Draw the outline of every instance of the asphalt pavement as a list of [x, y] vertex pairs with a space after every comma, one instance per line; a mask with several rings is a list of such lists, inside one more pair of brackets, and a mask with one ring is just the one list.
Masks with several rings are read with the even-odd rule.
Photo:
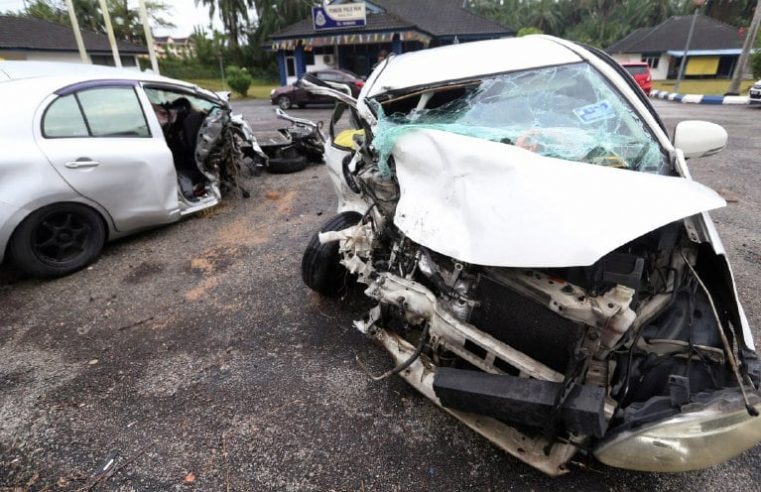
[[[761, 446], [710, 470], [679, 474], [648, 474], [611, 469], [596, 462], [553, 480], [502, 452], [421, 397], [399, 378], [371, 382], [354, 358], [358, 356], [377, 373], [390, 367], [385, 354], [350, 326], [369, 305], [356, 294], [343, 303], [321, 298], [305, 288], [300, 277], [300, 257], [311, 233], [334, 212], [336, 201], [324, 166], [318, 164], [292, 175], [266, 175], [246, 181], [252, 198], [231, 198], [209, 213], [111, 243], [92, 267], [62, 279], [42, 281], [25, 277], [7, 266], [0, 268], [0, 490], [86, 490], [153, 491], [182, 490], [217, 491], [289, 490], [430, 491], [491, 490], [758, 490], [761, 483]], [[658, 101], [654, 103], [670, 128], [682, 119], [706, 119], [724, 125], [730, 133], [729, 148], [719, 155], [689, 163], [696, 179], [720, 191], [731, 203], [713, 214], [734, 266], [740, 295], [757, 338], [761, 324], [761, 177], [759, 173], [761, 108], [689, 105]], [[270, 104], [255, 101], [234, 104], [258, 131], [277, 127]], [[295, 116], [328, 121], [328, 108], [293, 110]], [[623, 217], [637, 213], [637, 203], [618, 204]], [[112, 475], [96, 473], [113, 458]]]

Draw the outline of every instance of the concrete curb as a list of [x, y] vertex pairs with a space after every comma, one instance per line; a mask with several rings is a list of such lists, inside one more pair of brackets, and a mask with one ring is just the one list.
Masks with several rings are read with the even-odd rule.
[[749, 103], [747, 96], [720, 96], [693, 94], [680, 94], [666, 91], [652, 90], [649, 97], [684, 103], [709, 104], [717, 105], [724, 104], [732, 104], [737, 105]]

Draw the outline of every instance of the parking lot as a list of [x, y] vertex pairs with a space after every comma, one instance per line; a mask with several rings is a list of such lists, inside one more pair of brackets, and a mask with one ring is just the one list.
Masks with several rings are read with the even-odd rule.
[[[0, 274], [0, 490], [152, 490], [363, 490], [593, 490], [656, 489], [663, 490], [754, 490], [761, 481], [761, 448], [757, 447], [730, 462], [705, 471], [671, 475], [628, 472], [585, 461], [565, 477], [551, 479], [503, 453], [444, 413], [396, 377], [373, 383], [355, 359], [357, 355], [377, 373], [390, 367], [385, 354], [350, 326], [368, 305], [357, 295], [342, 304], [318, 297], [301, 283], [300, 257], [311, 233], [334, 212], [336, 202], [324, 165], [315, 165], [292, 175], [265, 175], [245, 181], [252, 197], [230, 199], [206, 214], [109, 244], [100, 259], [84, 271], [53, 281], [28, 279], [5, 265]], [[730, 204], [713, 214], [733, 264], [741, 298], [756, 338], [761, 327], [761, 177], [759, 173], [761, 109], [654, 102], [670, 131], [680, 119], [704, 119], [721, 124], [730, 132], [729, 148], [721, 154], [690, 163], [694, 178], [719, 191]], [[268, 102], [254, 101], [235, 104], [257, 132], [278, 126]], [[329, 108], [293, 110], [298, 117], [328, 120]], [[111, 459], [115, 459], [115, 474], [98, 479], [92, 475]], [[637, 213], [637, 203], [615, 203], [623, 216]]]

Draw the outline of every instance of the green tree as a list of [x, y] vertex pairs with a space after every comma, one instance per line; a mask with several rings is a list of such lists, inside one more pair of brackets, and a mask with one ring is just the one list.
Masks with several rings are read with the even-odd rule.
[[254, 0], [195, 0], [196, 5], [200, 4], [208, 7], [210, 19], [217, 13], [219, 14], [225, 33], [228, 37], [230, 51], [235, 60], [240, 62], [242, 57], [240, 46], [240, 42], [250, 26], [250, 21], [249, 10], [254, 7]]
[[226, 80], [231, 89], [238, 93], [243, 97], [247, 97], [247, 92], [251, 85], [253, 80], [247, 69], [232, 65], [226, 68]]
[[517, 37], [521, 37], [529, 35], [540, 34], [544, 34], [544, 33], [541, 29], [533, 27], [522, 27], [524, 28], [519, 29], [516, 35]]
[[277, 78], [277, 68], [274, 53], [268, 49], [271, 34], [283, 28], [300, 20], [307, 18], [311, 15], [311, 4], [304, 0], [255, 0], [256, 20], [255, 28], [248, 33], [248, 44], [244, 51], [244, 57], [250, 65], [258, 68], [260, 73], [254, 75], [268, 78]]

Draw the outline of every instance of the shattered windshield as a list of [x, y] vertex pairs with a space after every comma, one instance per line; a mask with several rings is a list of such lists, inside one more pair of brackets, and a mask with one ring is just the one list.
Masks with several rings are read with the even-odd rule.
[[503, 74], [460, 86], [451, 86], [385, 102], [378, 108], [378, 118], [373, 143], [379, 153], [381, 172], [390, 174], [387, 162], [397, 138], [414, 129], [435, 129], [515, 145], [548, 157], [645, 172], [659, 172], [666, 161], [659, 145], [632, 107], [599, 73], [586, 63], [579, 63]]

